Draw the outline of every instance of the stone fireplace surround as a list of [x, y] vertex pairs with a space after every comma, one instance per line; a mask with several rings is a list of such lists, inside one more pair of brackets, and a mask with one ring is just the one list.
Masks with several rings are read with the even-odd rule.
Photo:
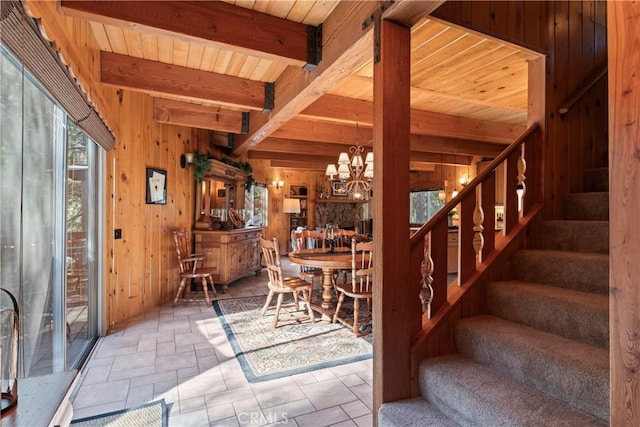
[[336, 223], [341, 228], [351, 228], [355, 227], [368, 217], [368, 204], [360, 202], [355, 202], [347, 200], [343, 202], [323, 202], [317, 201], [315, 205], [314, 216], [316, 227], [323, 228], [328, 223]]

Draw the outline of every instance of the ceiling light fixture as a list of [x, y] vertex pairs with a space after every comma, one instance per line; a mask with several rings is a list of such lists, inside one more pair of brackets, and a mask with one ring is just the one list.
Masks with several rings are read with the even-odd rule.
[[[365, 155], [365, 148], [358, 144], [349, 148], [348, 152], [341, 152], [338, 161], [338, 167], [334, 164], [327, 165], [325, 174], [329, 177], [334, 194], [339, 194], [340, 191], [344, 191], [354, 199], [368, 199], [372, 184], [374, 169], [373, 163], [374, 159], [372, 150]], [[338, 176], [339, 180], [334, 180], [334, 175]], [[355, 128], [359, 131], [357, 124]]]

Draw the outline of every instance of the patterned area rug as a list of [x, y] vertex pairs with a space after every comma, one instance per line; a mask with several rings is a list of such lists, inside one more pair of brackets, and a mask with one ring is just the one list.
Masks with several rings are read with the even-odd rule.
[[308, 321], [300, 323], [280, 323], [276, 329], [272, 327], [273, 309], [262, 318], [261, 309], [267, 297], [264, 296], [213, 301], [214, 308], [222, 324], [230, 343], [248, 381], [258, 382], [353, 362], [370, 358], [372, 353], [371, 334], [356, 339], [351, 330], [339, 323], [334, 324], [316, 319], [314, 325]]
[[129, 427], [133, 426], [140, 427], [167, 427], [167, 411], [164, 399], [152, 402], [133, 408], [126, 409], [89, 417], [71, 421], [71, 425], [75, 427]]

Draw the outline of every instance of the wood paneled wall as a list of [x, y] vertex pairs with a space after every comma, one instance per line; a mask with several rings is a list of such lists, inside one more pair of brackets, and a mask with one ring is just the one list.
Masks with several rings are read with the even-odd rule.
[[544, 150], [544, 195], [546, 202], [544, 214], [545, 218], [562, 218], [562, 196], [570, 192], [581, 190], [583, 170], [587, 168], [607, 166], [607, 92], [606, 81], [602, 81], [565, 116], [560, 117], [558, 110], [567, 100], [596, 69], [607, 60], [606, 17], [606, 1], [448, 1], [436, 11], [435, 16], [521, 45], [547, 53], [546, 70], [546, 142]]
[[611, 66], [609, 72], [611, 120], [609, 126], [611, 136], [610, 153], [610, 271], [610, 327], [611, 411], [610, 426], [640, 426], [640, 311], [640, 265], [637, 260], [640, 249], [640, 124], [638, 120], [638, 105], [640, 101], [640, 84], [637, 79], [640, 57], [637, 47], [640, 42], [640, 36], [637, 30], [637, 23], [640, 18], [640, 5], [636, 2], [609, 2], [609, 62]]
[[[147, 310], [171, 299], [177, 287], [178, 266], [173, 243], [172, 230], [192, 226], [194, 183], [191, 170], [179, 168], [179, 158], [182, 153], [198, 150], [215, 152], [209, 143], [209, 132], [153, 122], [152, 98], [146, 95], [104, 87], [100, 82], [99, 51], [89, 26], [86, 22], [62, 15], [56, 2], [27, 1], [26, 7], [34, 17], [41, 18], [47, 35], [53, 41], [116, 137], [116, 146], [106, 156], [105, 171], [106, 181], [104, 234], [105, 238], [103, 290], [105, 328], [110, 328]], [[167, 205], [147, 205], [145, 201], [146, 166], [167, 170]], [[117, 227], [122, 230], [122, 239], [114, 240], [114, 231]]]

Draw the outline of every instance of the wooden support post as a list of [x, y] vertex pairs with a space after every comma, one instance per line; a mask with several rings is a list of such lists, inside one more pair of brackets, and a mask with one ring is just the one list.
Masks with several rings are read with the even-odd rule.
[[420, 282], [410, 283], [409, 211], [410, 107], [410, 28], [383, 20], [378, 25], [380, 61], [374, 64], [374, 148], [375, 158], [373, 207], [374, 211], [375, 272], [374, 277], [374, 383], [374, 425], [376, 421], [378, 409], [383, 402], [389, 402], [411, 397], [411, 368], [410, 351], [411, 339], [419, 330], [421, 325]]
[[607, 2], [608, 59], [609, 73], [609, 176], [610, 196], [609, 200], [610, 242], [610, 372], [611, 377], [610, 400], [610, 426], [627, 426], [640, 425], [640, 311], [640, 264], [637, 259], [640, 252], [640, 161], [640, 123], [637, 119], [637, 107], [640, 103], [640, 84], [637, 77], [640, 61], [637, 47], [640, 42], [640, 36], [637, 31], [637, 23], [640, 18], [640, 4], [631, 2]]

